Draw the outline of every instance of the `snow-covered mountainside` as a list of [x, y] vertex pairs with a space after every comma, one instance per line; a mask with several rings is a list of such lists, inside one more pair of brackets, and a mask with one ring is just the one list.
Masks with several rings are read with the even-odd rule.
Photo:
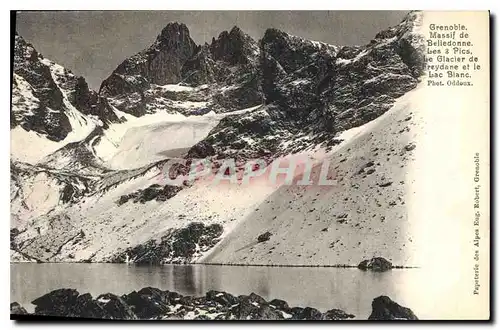
[[[414, 181], [419, 178], [410, 176], [410, 171], [415, 161], [415, 148], [419, 148], [425, 131], [422, 115], [414, 105], [422, 93], [422, 87], [399, 99], [389, 111], [367, 124], [351, 129], [338, 138], [344, 138], [342, 142], [320, 158], [312, 171], [311, 178], [318, 177], [324, 159], [330, 162], [330, 174], [338, 182], [332, 186], [282, 186], [257, 206], [249, 216], [203, 261], [214, 263], [287, 264], [309, 265], [320, 264], [341, 264], [354, 265], [367, 258], [374, 256], [383, 256], [398, 265], [416, 265], [414, 248], [418, 241], [414, 236], [414, 226], [420, 224], [420, 217], [408, 217], [408, 206], [423, 196], [415, 194]], [[266, 232], [272, 233], [271, 240], [260, 244], [255, 238]]]
[[[357, 264], [362, 258], [381, 253], [400, 265], [409, 263], [405, 252], [413, 244], [403, 206], [408, 197], [406, 172], [414, 160], [413, 150], [421, 118], [412, 106], [419, 92], [411, 92], [419, 83], [423, 70], [423, 40], [418, 31], [422, 14], [412, 11], [400, 24], [379, 33], [365, 46], [337, 46], [303, 39], [275, 29], [268, 29], [260, 41], [256, 41], [236, 27], [222, 33], [209, 44], [195, 45], [185, 24], [169, 23], [147, 49], [123, 61], [102, 83], [99, 92], [90, 91], [84, 79], [43, 57], [18, 35], [16, 41], [11, 120], [12, 151], [11, 174], [11, 259], [20, 261], [137, 262], [196, 262], [280, 264]], [[228, 184], [215, 186], [199, 181], [178, 186], [165, 185], [163, 167], [170, 158], [207, 158], [216, 163], [229, 156], [239, 161], [259, 157], [271, 161], [280, 158], [304, 157], [314, 159], [318, 166], [326, 159], [331, 161], [340, 184], [325, 191], [272, 185], [262, 182], [246, 186]], [[268, 242], [259, 243], [257, 236], [268, 230], [272, 235]]]

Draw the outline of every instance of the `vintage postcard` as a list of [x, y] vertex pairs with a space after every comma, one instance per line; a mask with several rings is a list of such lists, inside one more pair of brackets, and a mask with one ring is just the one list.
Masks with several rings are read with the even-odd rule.
[[67, 318], [130, 320], [490, 320], [490, 15], [485, 11], [20, 11], [13, 13], [10, 140], [11, 215], [10, 224], [11, 320]]

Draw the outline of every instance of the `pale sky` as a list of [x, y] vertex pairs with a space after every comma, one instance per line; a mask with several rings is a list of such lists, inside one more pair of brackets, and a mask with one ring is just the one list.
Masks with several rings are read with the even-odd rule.
[[366, 44], [380, 31], [401, 22], [406, 12], [396, 11], [51, 11], [39, 11], [37, 12], [18, 12], [16, 22], [16, 28], [19, 34], [32, 44], [43, 56], [60, 64], [77, 74], [85, 77], [91, 88], [98, 90], [101, 82], [126, 58], [150, 46], [165, 25], [174, 20], [188, 25], [192, 39], [198, 44], [211, 41], [212, 37], [217, 37], [223, 30], [229, 30], [235, 25], [258, 41], [267, 28], [273, 27], [298, 36], [337, 45]]

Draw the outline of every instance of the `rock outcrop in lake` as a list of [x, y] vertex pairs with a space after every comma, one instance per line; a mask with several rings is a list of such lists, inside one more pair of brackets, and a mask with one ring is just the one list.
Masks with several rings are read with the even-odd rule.
[[[207, 292], [205, 296], [198, 297], [184, 296], [176, 292], [166, 291], [151, 287], [146, 287], [121, 296], [109, 293], [103, 294], [94, 299], [89, 293], [81, 294], [75, 289], [61, 289], [55, 290], [36, 299], [32, 302], [36, 307], [33, 315], [48, 316], [73, 317], [97, 319], [134, 320], [138, 319], [159, 320], [179, 319], [193, 320], [347, 320], [356, 317], [339, 309], [332, 309], [323, 313], [314, 308], [308, 307], [290, 307], [287, 302], [277, 299], [268, 301], [256, 294], [235, 296], [230, 293], [212, 290]], [[24, 308], [15, 302], [11, 304], [11, 314], [26, 314]]]
[[392, 269], [393, 267], [392, 263], [384, 258], [380, 257], [375, 257], [368, 260], [365, 260], [361, 262], [358, 266], [359, 269], [364, 270], [371, 270], [377, 272], [383, 272]]
[[369, 315], [369, 320], [418, 320], [417, 316], [413, 312], [411, 309], [402, 306], [392, 300], [386, 296], [379, 296], [373, 300], [372, 305], [372, 312], [370, 316]]

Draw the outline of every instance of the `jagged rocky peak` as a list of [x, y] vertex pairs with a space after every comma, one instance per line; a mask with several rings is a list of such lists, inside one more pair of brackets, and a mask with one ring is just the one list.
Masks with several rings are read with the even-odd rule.
[[62, 104], [63, 97], [62, 92], [65, 92], [68, 101], [79, 110], [84, 113], [89, 112], [92, 106], [97, 103], [97, 95], [94, 91], [90, 89], [84, 77], [76, 75], [66, 68], [50, 60], [45, 58], [30, 44], [25, 41], [21, 36], [16, 33], [15, 40], [15, 48], [14, 71], [16, 74], [21, 76], [36, 89], [43, 87], [36, 93], [41, 93], [45, 92], [49, 93], [46, 101], [50, 103], [51, 108], [59, 108]]
[[85, 79], [86, 78], [81, 77], [77, 77], [74, 87], [74, 90], [71, 96], [70, 102], [72, 103], [84, 113], [88, 114], [92, 114], [94, 108], [98, 102], [98, 98], [97, 93], [89, 88], [88, 84]]
[[53, 79], [51, 73], [50, 68], [42, 62], [43, 58], [30, 43], [26, 42], [20, 35], [16, 34], [15, 38], [14, 59], [14, 74], [15, 74], [23, 78], [33, 88], [34, 96], [40, 99], [43, 105], [47, 106], [54, 110], [59, 109], [62, 105], [62, 94]]
[[210, 49], [210, 45], [206, 44], [199, 48], [199, 51], [191, 58], [186, 61], [183, 66], [181, 70], [181, 74], [183, 78], [182, 82], [196, 86], [198, 85], [212, 83], [216, 81], [215, 64], [212, 58]]
[[396, 37], [400, 38], [407, 34], [418, 34], [418, 28], [422, 25], [423, 15], [422, 11], [410, 11], [402, 20], [398, 25], [389, 28], [378, 33], [375, 37], [375, 39], [386, 39]]
[[423, 19], [423, 13], [420, 11], [413, 11], [408, 13], [401, 23], [399, 24], [398, 39], [399, 39], [398, 46], [398, 52], [403, 60], [409, 67], [414, 77], [419, 77], [424, 73], [425, 65], [424, 59], [425, 47], [425, 39], [420, 30]]
[[[279, 102], [294, 117], [301, 120], [305, 119], [313, 109], [321, 107], [317, 94], [319, 84], [333, 67], [338, 47], [321, 42], [313, 41], [294, 36], [275, 28], [268, 28], [260, 42], [262, 53], [261, 61], [262, 77], [262, 87], [267, 103]], [[309, 99], [312, 103], [307, 106], [302, 99]]]
[[[111, 106], [135, 116], [141, 116], [162, 109], [169, 111], [178, 111], [171, 101], [186, 101], [207, 102], [212, 110], [222, 112], [242, 109], [257, 105], [261, 102], [261, 95], [259, 91], [258, 69], [260, 51], [256, 41], [236, 27], [221, 33], [217, 39], [213, 39], [212, 43], [198, 46], [191, 38], [186, 25], [176, 22], [167, 24], [150, 47], [122, 62], [102, 84], [99, 93], [101, 97], [107, 98]], [[178, 83], [192, 87], [208, 84], [210, 88], [203, 88], [204, 92], [182, 93], [170, 92], [158, 87]]]
[[145, 92], [155, 85], [175, 84], [181, 82], [183, 74], [182, 67], [201, 48], [191, 39], [187, 25], [175, 22], [166, 25], [150, 47], [123, 61], [113, 72], [109, 77], [102, 82], [99, 92], [100, 97], [109, 98], [110, 104], [125, 112], [138, 116], [144, 115], [147, 111], [147, 105], [148, 101], [145, 97]]
[[[200, 47], [195, 55], [185, 63], [182, 69], [183, 82], [195, 85], [217, 82], [229, 85], [233, 84], [238, 81], [239, 76], [243, 76], [257, 67], [260, 53], [258, 43], [252, 38], [235, 25], [230, 31], [224, 31], [220, 33], [217, 39], [213, 38], [211, 43]], [[230, 69], [228, 67], [239, 67], [239, 69]]]
[[[423, 56], [425, 51], [425, 41], [420, 29], [423, 17], [421, 11], [411, 11], [406, 15], [399, 24], [379, 32], [366, 48], [369, 49], [383, 51], [394, 50], [406, 66], [407, 66], [413, 77], [417, 78], [424, 73], [424, 60]], [[353, 53], [354, 48], [350, 47], [343, 47], [338, 57], [347, 58]], [[356, 56], [364, 50], [358, 47]]]
[[26, 66], [29, 62], [36, 62], [41, 55], [37, 52], [33, 45], [25, 41], [23, 37], [19, 35], [17, 31], [15, 33], [14, 56], [14, 70], [19, 69]]
[[270, 45], [277, 45], [282, 46], [288, 49], [295, 46], [297, 50], [304, 51], [309, 54], [314, 53], [320, 51], [325, 51], [329, 53], [333, 56], [338, 51], [338, 47], [324, 42], [317, 41], [311, 40], [290, 34], [275, 28], [268, 28], [265, 33], [261, 41], [261, 45], [267, 51], [271, 50]]
[[304, 39], [287, 33], [275, 28], [270, 28], [265, 31], [265, 33], [261, 41], [261, 47], [264, 52], [279, 62], [281, 66], [287, 73], [291, 73], [307, 65], [314, 59], [313, 55], [318, 54], [323, 54], [333, 59], [338, 51], [338, 47], [326, 43]]
[[242, 64], [244, 65], [256, 60], [259, 55], [259, 50], [257, 42], [235, 25], [230, 31], [223, 31], [216, 40], [214, 38], [210, 46], [213, 59], [217, 61], [220, 60], [224, 61], [231, 65]]
[[77, 109], [84, 114], [88, 114], [92, 113], [94, 108], [98, 102], [98, 96], [96, 92], [90, 89], [87, 82], [84, 77], [75, 75], [70, 70], [50, 60], [43, 58], [42, 63], [50, 68], [52, 78], [59, 88], [61, 92], [63, 92], [68, 101]]
[[[378, 34], [376, 38], [366, 45], [339, 47], [320, 42], [304, 39], [273, 28], [267, 29], [260, 43], [260, 87], [267, 106], [262, 111], [263, 115], [248, 114], [222, 121], [205, 140], [220, 154], [245, 157], [259, 157], [264, 154], [261, 150], [264, 142], [243, 145], [240, 141], [242, 133], [253, 141], [262, 141], [260, 132], [263, 127], [274, 134], [279, 134], [281, 141], [290, 140], [286, 145], [286, 150], [280, 150], [283, 144], [276, 140], [271, 143], [265, 142], [265, 146], [276, 155], [303, 150], [331, 139], [338, 132], [362, 125], [378, 117], [390, 109], [396, 99], [416, 87], [423, 68], [424, 40], [418, 28], [420, 19], [418, 13], [409, 13], [401, 23]], [[239, 127], [245, 127], [244, 134]]]
[[[52, 141], [61, 141], [66, 139], [70, 133], [74, 132], [73, 139], [81, 133], [91, 129], [96, 126], [107, 126], [109, 122], [116, 122], [120, 120], [104, 100], [99, 98], [96, 92], [90, 89], [87, 82], [83, 77], [76, 75], [66, 68], [44, 57], [29, 43], [16, 33], [14, 49], [14, 65], [12, 92], [11, 123], [11, 129], [19, 126], [26, 132], [32, 131]], [[20, 136], [24, 136], [20, 130]]]
[[68, 110], [68, 104], [65, 104], [65, 99], [75, 107], [79, 108], [84, 98], [90, 98], [90, 91], [84, 87], [80, 80], [78, 92], [75, 88], [79, 79], [68, 70], [46, 59], [35, 49], [33, 45], [27, 42], [16, 32], [14, 48], [14, 65], [12, 93], [11, 122], [11, 129], [19, 125], [26, 131], [34, 131], [45, 136], [50, 140], [62, 141], [72, 129], [68, 116], [64, 113]]
[[193, 40], [190, 37], [190, 33], [188, 28], [185, 24], [176, 22], [171, 22], [166, 25], [162, 30], [160, 34], [156, 39], [163, 45], [169, 47], [175, 47], [181, 44], [194, 44]]
[[261, 44], [265, 46], [266, 45], [271, 43], [274, 41], [283, 41], [288, 39], [289, 35], [285, 32], [275, 28], [267, 28], [265, 32], [263, 37], [261, 41]]

